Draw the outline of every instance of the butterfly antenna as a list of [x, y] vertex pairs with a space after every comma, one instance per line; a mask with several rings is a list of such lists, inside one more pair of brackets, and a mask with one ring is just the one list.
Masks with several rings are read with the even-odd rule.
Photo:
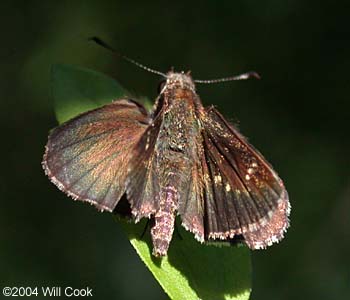
[[245, 80], [251, 78], [261, 79], [260, 75], [258, 73], [254, 72], [248, 72], [235, 76], [227, 77], [223, 78], [206, 80], [194, 80], [195, 83], [202, 83], [207, 84], [224, 82], [231, 81], [241, 80]]
[[97, 44], [109, 50], [115, 54], [119, 57], [141, 68], [147, 71], [161, 76], [166, 77], [166, 75], [165, 74], [161, 72], [150, 68], [122, 54], [121, 54], [112, 47], [99, 38], [97, 37], [92, 37], [87, 40], [93, 41]]

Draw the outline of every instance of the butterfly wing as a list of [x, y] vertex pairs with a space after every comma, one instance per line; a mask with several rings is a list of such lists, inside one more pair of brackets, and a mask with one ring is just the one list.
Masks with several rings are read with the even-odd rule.
[[126, 184], [126, 191], [128, 200], [130, 203], [132, 213], [137, 223], [143, 217], [149, 217], [157, 211], [159, 206], [159, 195], [160, 191], [159, 176], [155, 156], [156, 158], [155, 148], [163, 120], [163, 111], [159, 111], [134, 148], [132, 155], [134, 158], [131, 162], [129, 168], [129, 172]]
[[207, 165], [206, 165], [204, 157], [203, 140], [202, 136], [198, 135], [196, 144], [191, 145], [192, 154], [190, 159], [193, 161], [193, 165], [191, 169], [191, 176], [188, 178], [187, 187], [179, 191], [181, 192], [178, 212], [181, 217], [182, 225], [187, 230], [193, 233], [198, 241], [203, 242], [205, 241], [204, 214], [204, 199], [206, 192], [203, 180]]
[[49, 136], [42, 164], [46, 173], [54, 184], [73, 198], [79, 200], [89, 202], [101, 210], [113, 211], [118, 202], [125, 191], [125, 182], [133, 148], [145, 131], [150, 121], [147, 111], [143, 106], [131, 100], [123, 99], [82, 114], [70, 120], [53, 130]]
[[264, 248], [283, 238], [283, 234], [289, 225], [288, 217], [290, 209], [287, 191], [277, 174], [259, 152], [253, 148], [237, 130], [225, 120], [221, 114], [213, 108], [209, 108], [200, 116], [203, 127], [204, 153], [202, 164], [204, 207], [205, 239], [210, 240], [220, 239], [225, 240], [241, 234], [247, 245], [253, 249]]

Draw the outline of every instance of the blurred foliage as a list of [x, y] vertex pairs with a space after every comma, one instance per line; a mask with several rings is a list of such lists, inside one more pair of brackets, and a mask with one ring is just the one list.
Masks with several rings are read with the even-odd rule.
[[134, 252], [120, 227], [106, 214], [101, 214], [85, 204], [73, 202], [55, 188], [45, 177], [40, 164], [49, 129], [56, 126], [49, 81], [51, 65], [58, 63], [73, 64], [99, 71], [115, 78], [136, 96], [156, 97], [158, 78], [116, 58], [107, 51], [87, 41], [88, 37], [96, 35], [106, 40], [123, 53], [164, 73], [173, 65], [177, 71], [191, 69], [194, 77], [200, 79], [213, 78], [255, 70], [263, 76], [261, 81], [234, 82], [217, 85], [198, 85], [198, 91], [205, 105], [214, 104], [232, 121], [239, 120], [241, 130], [274, 166], [286, 183], [292, 205], [291, 226], [284, 241], [264, 251], [253, 251], [253, 286], [252, 299], [294, 299], [301, 296], [306, 299], [341, 299], [350, 294], [350, 228], [349, 213], [350, 209], [349, 126], [350, 113], [348, 72], [350, 65], [349, 50], [348, 1], [275, 1], [188, 1], [184, 2], [78, 1], [2, 1], [0, 22], [2, 30], [0, 89], [3, 170], [0, 182], [2, 207], [0, 211], [0, 282], [2, 286], [55, 286], [92, 287], [97, 299], [109, 298], [128, 299], [166, 299], [165, 294]]

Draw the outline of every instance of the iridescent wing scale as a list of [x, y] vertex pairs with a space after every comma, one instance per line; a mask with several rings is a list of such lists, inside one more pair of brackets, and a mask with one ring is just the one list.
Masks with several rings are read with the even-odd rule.
[[99, 108], [82, 114], [68, 121], [55, 129], [50, 133], [44, 157], [43, 164], [46, 173], [54, 184], [73, 198], [79, 200], [89, 202], [101, 210], [113, 211], [121, 197], [125, 192], [125, 185], [129, 163], [132, 158], [132, 149], [145, 131], [150, 121], [148, 114], [143, 106], [131, 100], [122, 99]]

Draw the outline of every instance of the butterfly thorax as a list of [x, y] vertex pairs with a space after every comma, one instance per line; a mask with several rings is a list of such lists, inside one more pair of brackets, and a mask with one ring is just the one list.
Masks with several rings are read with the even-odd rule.
[[178, 82], [174, 82], [173, 86], [167, 86], [163, 94], [164, 108], [162, 124], [155, 147], [155, 157], [160, 180], [159, 181], [160, 188], [159, 203], [159, 207], [155, 215], [155, 223], [151, 231], [154, 247], [154, 255], [166, 255], [171, 240], [175, 224], [175, 217], [181, 201], [186, 201], [187, 195], [185, 191], [189, 191], [189, 185], [193, 164], [197, 159], [192, 156], [199, 152], [195, 149], [199, 146], [198, 140], [200, 137], [200, 127], [196, 117], [196, 107], [194, 99], [196, 95], [192, 90], [178, 86]]

